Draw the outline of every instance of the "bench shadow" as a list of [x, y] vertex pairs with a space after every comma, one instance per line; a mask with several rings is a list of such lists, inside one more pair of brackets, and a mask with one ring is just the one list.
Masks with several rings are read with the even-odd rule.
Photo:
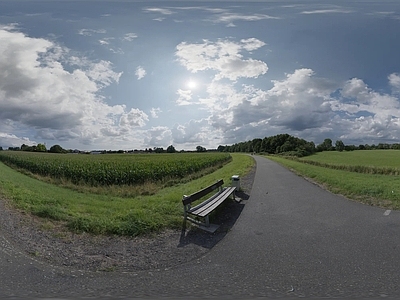
[[218, 242], [222, 240], [231, 229], [239, 217], [245, 205], [245, 202], [249, 199], [249, 195], [241, 191], [235, 193], [237, 198], [241, 198], [241, 202], [232, 201], [225, 201], [224, 205], [221, 205], [210, 217], [210, 222], [220, 226], [214, 233], [211, 233], [203, 230], [190, 223], [189, 228], [184, 220], [182, 224], [182, 229], [179, 242], [178, 247], [185, 247], [186, 245], [193, 244], [209, 249], [213, 248]]

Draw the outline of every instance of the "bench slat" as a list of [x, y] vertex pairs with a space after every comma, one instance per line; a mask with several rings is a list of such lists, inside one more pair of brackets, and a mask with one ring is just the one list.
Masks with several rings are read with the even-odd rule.
[[208, 215], [230, 196], [235, 190], [235, 187], [226, 187], [222, 192], [211, 198], [201, 206], [200, 205], [195, 207], [189, 211], [190, 214], [199, 216], [200, 217], [204, 217]]
[[188, 196], [185, 196], [182, 201], [183, 203], [183, 205], [187, 205], [205, 196], [210, 193], [214, 190], [218, 188], [224, 184], [223, 180], [221, 179], [214, 184], [199, 191]]

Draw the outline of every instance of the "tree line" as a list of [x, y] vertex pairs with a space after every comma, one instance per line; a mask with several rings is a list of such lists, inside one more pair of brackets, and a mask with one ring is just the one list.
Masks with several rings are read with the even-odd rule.
[[220, 145], [217, 149], [218, 151], [235, 152], [260, 153], [277, 154], [286, 153], [287, 155], [298, 156], [305, 156], [310, 155], [316, 152], [316, 148], [314, 142], [309, 142], [303, 139], [286, 134], [281, 134], [261, 139], [262, 138], [257, 138], [246, 142], [242, 142], [234, 144], [230, 146], [224, 146]]
[[[221, 145], [216, 149], [207, 149], [201, 146], [197, 146], [195, 152], [207, 152], [211, 151], [228, 152], [261, 153], [278, 154], [301, 157], [310, 155], [316, 152], [327, 151], [345, 151], [364, 150], [387, 149], [393, 149], [400, 150], [400, 143], [389, 144], [387, 143], [357, 145], [345, 145], [342, 140], [336, 140], [334, 145], [330, 138], [326, 138], [322, 143], [315, 145], [314, 142], [310, 142], [303, 139], [286, 134], [278, 134], [278, 135], [250, 140], [249, 141], [236, 143], [232, 145]], [[22, 143], [21, 147], [9, 147], [8, 150], [15, 151], [47, 152], [54, 153], [92, 153], [75, 150], [68, 150], [63, 148], [59, 145], [53, 145], [48, 151], [45, 144], [39, 144], [31, 146]], [[120, 150], [108, 150], [93, 151], [94, 152], [103, 154], [114, 153], [174, 153], [178, 152], [173, 145], [170, 145], [165, 149], [161, 147], [147, 148], [144, 150], [132, 150], [128, 151]], [[4, 149], [0, 146], [0, 151]], [[180, 152], [188, 152], [181, 150]]]
[[[165, 153], [188, 152], [192, 152], [194, 151], [183, 151], [185, 150], [177, 151], [173, 145], [168, 146], [165, 150], [163, 147], [145, 148], [144, 150], [127, 150], [129, 151], [121, 150], [108, 150], [86, 151], [82, 151], [62, 148], [60, 145], [52, 145], [48, 151], [45, 144], [39, 144], [31, 146], [23, 144], [19, 147], [8, 147], [8, 151], [18, 151], [39, 152], [62, 153], [83, 153], [87, 154], [92, 153], [106, 154], [127, 153]], [[200, 152], [215, 151], [217, 150], [208, 150], [202, 146], [197, 146], [195, 152]], [[4, 150], [0, 146], [0, 151]]]
[[336, 140], [335, 145], [330, 138], [326, 138], [322, 143], [315, 145], [314, 142], [310, 142], [287, 134], [278, 134], [278, 135], [262, 138], [264, 139], [258, 138], [244, 142], [237, 143], [229, 146], [225, 145], [225, 146], [220, 145], [217, 150], [223, 152], [235, 152], [258, 153], [278, 154], [301, 157], [310, 155], [317, 152], [328, 151], [344, 151], [365, 150], [388, 149], [393, 149], [400, 150], [400, 144], [398, 143], [391, 144], [383, 143], [368, 145], [370, 144], [358, 145], [345, 145], [342, 140]]
[[[13, 151], [19, 151], [38, 152], [43, 152], [62, 153], [67, 153], [73, 150], [68, 150], [64, 149], [59, 145], [53, 145], [49, 150], [47, 149], [45, 144], [43, 144], [39, 143], [39, 144], [31, 146], [24, 144], [23, 144], [19, 147], [9, 147], [8, 150]], [[0, 147], [1, 148], [0, 150], [2, 150], [2, 148]]]

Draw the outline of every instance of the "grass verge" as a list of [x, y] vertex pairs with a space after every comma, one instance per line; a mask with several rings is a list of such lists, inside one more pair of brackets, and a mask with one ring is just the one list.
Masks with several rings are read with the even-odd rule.
[[314, 181], [323, 186], [328, 190], [334, 193], [343, 195], [351, 199], [370, 205], [391, 209], [400, 209], [400, 177], [396, 176], [356, 173], [347, 171], [331, 169], [312, 165], [276, 156], [268, 156], [268, 158], [292, 170], [299, 175], [309, 178]]
[[181, 183], [158, 190], [154, 195], [143, 195], [133, 198], [120, 197], [103, 194], [95, 194], [87, 192], [79, 192], [57, 186], [49, 183], [43, 182], [20, 173], [0, 163], [0, 192], [2, 197], [8, 200], [9, 204], [16, 208], [35, 215], [46, 221], [50, 220], [75, 232], [87, 232], [95, 234], [111, 234], [131, 236], [142, 235], [168, 228], [180, 228], [182, 224], [182, 213], [183, 209], [181, 201], [183, 194], [190, 194], [222, 178], [228, 186], [233, 174], [243, 176], [250, 170], [254, 163], [253, 159], [249, 156], [241, 154], [232, 154], [232, 161], [212, 173], [186, 183]]

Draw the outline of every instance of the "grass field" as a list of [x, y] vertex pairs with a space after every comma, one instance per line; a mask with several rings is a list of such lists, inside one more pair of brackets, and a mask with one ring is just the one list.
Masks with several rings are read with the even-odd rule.
[[95, 234], [111, 234], [133, 236], [155, 232], [167, 228], [180, 228], [182, 224], [182, 214], [183, 208], [181, 200], [183, 195], [192, 193], [222, 178], [228, 186], [231, 176], [235, 174], [242, 176], [248, 172], [254, 163], [250, 156], [239, 154], [232, 154], [232, 160], [220, 168], [211, 173], [185, 183], [180, 183], [159, 189], [154, 195], [142, 195], [130, 198], [83, 192], [79, 192], [35, 179], [25, 175], [5, 165], [0, 162], [0, 194], [12, 206], [45, 219], [56, 225], [61, 225], [75, 232], [89, 232]]
[[301, 158], [301, 160], [308, 161], [314, 161], [323, 163], [334, 164], [355, 165], [359, 165], [379, 167], [387, 167], [400, 168], [400, 150], [360, 150], [358, 151], [346, 151], [342, 152], [336, 151], [330, 151], [320, 152], [313, 155]]
[[[400, 151], [394, 150], [369, 150], [367, 151], [339, 152], [334, 151], [318, 153], [315, 155], [297, 160], [287, 159], [276, 156], [269, 156], [269, 158], [293, 170], [300, 175], [307, 177], [324, 186], [329, 190], [335, 193], [342, 194], [349, 198], [371, 205], [379, 206], [390, 209], [400, 209], [400, 177], [396, 171], [400, 164]], [[335, 166], [341, 166], [336, 169]], [[382, 172], [373, 172], [377, 170]]]

